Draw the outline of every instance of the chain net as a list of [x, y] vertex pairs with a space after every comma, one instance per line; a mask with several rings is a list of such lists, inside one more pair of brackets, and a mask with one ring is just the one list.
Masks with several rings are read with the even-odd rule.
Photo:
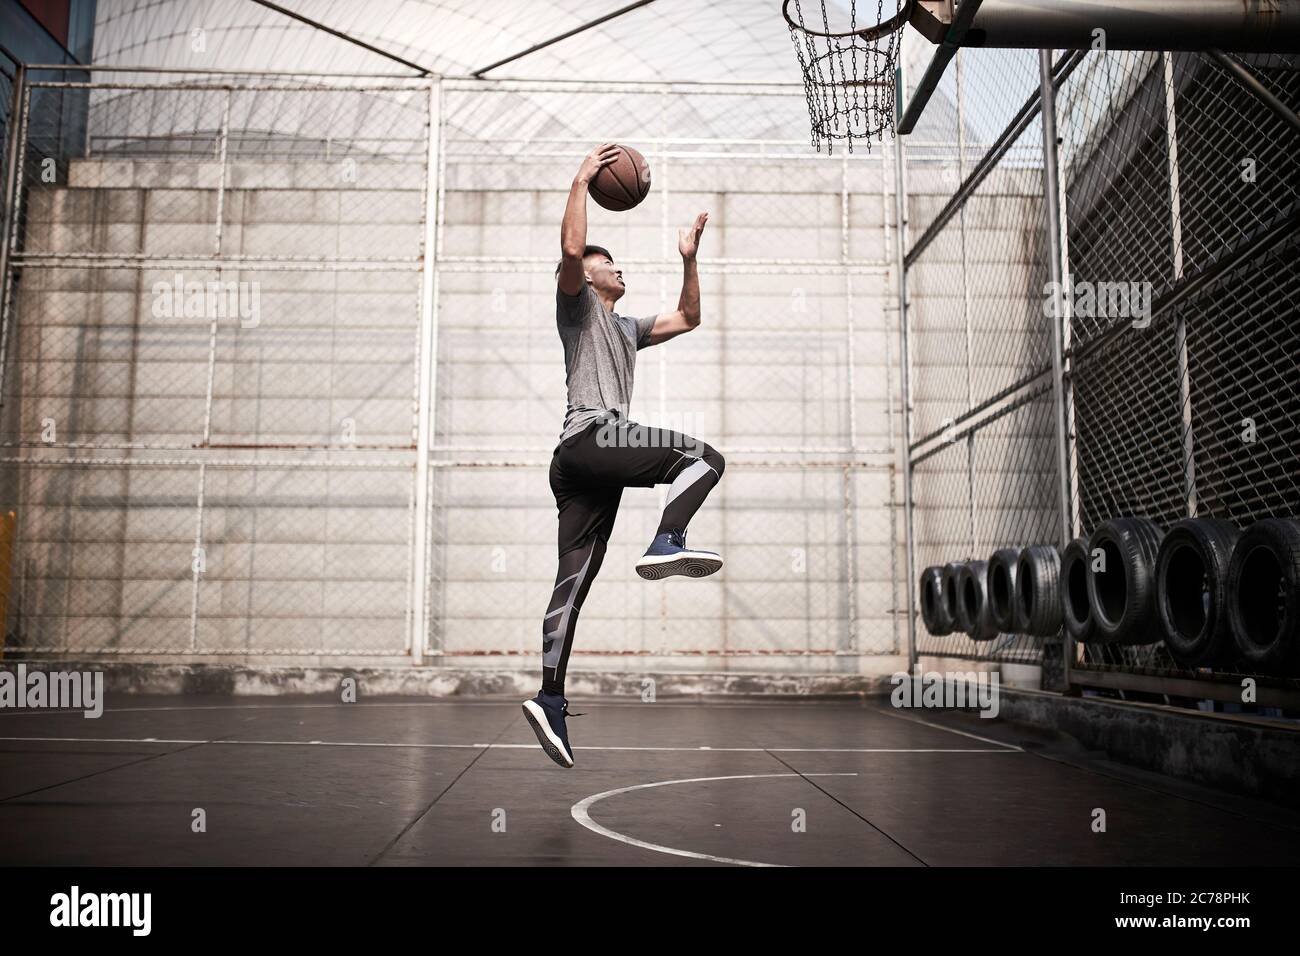
[[894, 134], [895, 84], [900, 32], [893, 29], [873, 38], [874, 28], [899, 15], [905, 6], [904, 0], [876, 0], [874, 21], [858, 22], [857, 0], [850, 0], [847, 28], [838, 18], [829, 17], [825, 0], [819, 0], [820, 19], [813, 13], [806, 22], [801, 0], [793, 0], [793, 19], [787, 3], [786, 17], [802, 73], [811, 123], [812, 144], [819, 152], [824, 141], [830, 154], [836, 141], [845, 142], [850, 153], [856, 139], [870, 150], [871, 140], [882, 141], [886, 132]]

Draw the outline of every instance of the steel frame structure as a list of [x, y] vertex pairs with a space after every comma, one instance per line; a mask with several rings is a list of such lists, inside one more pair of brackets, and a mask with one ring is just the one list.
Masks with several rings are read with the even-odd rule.
[[[1066, 190], [1058, 154], [1057, 93], [1089, 55], [1082, 51], [1062, 51], [1053, 62], [1052, 51], [1039, 52], [1040, 82], [973, 170], [962, 172], [959, 186], [918, 237], [908, 246], [904, 220], [897, 252], [901, 268], [900, 296], [904, 392], [904, 492], [909, 614], [909, 657], [915, 671], [922, 656], [988, 661], [1009, 660], [1037, 663], [1040, 648], [1008, 657], [1000, 653], [1003, 641], [991, 646], [972, 643], [964, 650], [939, 650], [919, 632], [916, 584], [920, 570], [916, 556], [917, 512], [933, 503], [914, 500], [916, 470], [960, 440], [968, 439], [1030, 402], [1050, 395], [1054, 430], [1057, 542], [1062, 546], [1081, 532], [1080, 468], [1074, 394], [1079, 376], [1077, 362], [1094, 357], [1128, 327], [1122, 324], [1078, 343], [1069, 298], [1061, 295], [1062, 278], [1071, 274]], [[933, 243], [948, 230], [963, 228], [959, 220], [970, 198], [1036, 119], [1041, 120], [1042, 176], [1040, 233], [1046, 248], [1046, 268], [1056, 290], [1055, 321], [1050, 324], [1052, 360], [979, 401], [969, 397], [967, 410], [944, 427], [916, 436], [911, 421], [916, 402], [914, 309], [910, 291], [911, 276]], [[1300, 220], [1295, 209], [1276, 217], [1266, 228], [1193, 275], [1184, 268], [1180, 209], [1179, 118], [1176, 104], [1171, 53], [1158, 53], [1164, 85], [1163, 151], [1168, 160], [1167, 183], [1172, 245], [1168, 252], [1174, 270], [1169, 291], [1154, 302], [1150, 319], [1169, 321], [1174, 334], [1183, 435], [1180, 496], [1186, 517], [1198, 516], [1198, 502], [1186, 318], [1177, 306], [1300, 232]], [[1267, 676], [1161, 667], [1136, 659], [1126, 664], [1088, 661], [1082, 648], [1063, 632], [1065, 693], [1091, 689], [1240, 702], [1242, 680], [1259, 681], [1256, 699], [1260, 706], [1294, 708], [1300, 706], [1300, 681], [1271, 679]], [[1238, 60], [1216, 49], [1202, 55], [1218, 63], [1241, 96], [1255, 99], [1286, 128], [1300, 131], [1300, 116]], [[900, 221], [906, 208], [907, 143], [900, 137], [896, 146]], [[956, 101], [958, 129], [964, 127], [960, 73]], [[965, 262], [960, 270], [963, 295], [970, 301]], [[926, 75], [921, 91], [932, 93], [938, 78]], [[974, 455], [967, 455], [970, 487], [975, 487]], [[982, 554], [977, 539], [970, 544], [976, 558]]]

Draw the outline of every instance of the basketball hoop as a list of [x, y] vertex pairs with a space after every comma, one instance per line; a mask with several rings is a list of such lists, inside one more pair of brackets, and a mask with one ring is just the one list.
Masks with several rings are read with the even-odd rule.
[[[802, 71], [811, 123], [812, 144], [820, 151], [823, 140], [832, 154], [834, 141], [846, 141], [851, 154], [855, 139], [866, 143], [869, 151], [872, 138], [882, 142], [886, 131], [894, 133], [896, 67], [899, 51], [899, 33], [911, 15], [915, 0], [876, 0], [876, 20], [859, 25], [856, 13], [857, 0], [851, 0], [847, 30], [844, 24], [833, 24], [827, 14], [826, 0], [809, 0], [820, 4], [820, 21], [813, 17], [806, 23], [799, 0], [794, 0], [794, 18], [790, 10], [792, 0], [784, 0], [782, 11], [788, 25]], [[893, 13], [886, 18], [887, 8]]]

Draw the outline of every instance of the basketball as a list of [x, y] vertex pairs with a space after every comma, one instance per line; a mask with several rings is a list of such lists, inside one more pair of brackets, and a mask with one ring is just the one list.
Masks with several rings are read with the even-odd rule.
[[638, 205], [650, 191], [651, 177], [649, 166], [640, 152], [635, 149], [619, 144], [620, 155], [614, 162], [600, 169], [589, 185], [589, 193], [600, 206], [613, 211], [625, 211]]

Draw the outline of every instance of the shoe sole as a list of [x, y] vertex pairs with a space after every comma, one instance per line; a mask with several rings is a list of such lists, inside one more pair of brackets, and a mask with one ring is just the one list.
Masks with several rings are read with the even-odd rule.
[[566, 754], [562, 744], [550, 729], [544, 710], [533, 701], [529, 700], [524, 702], [522, 706], [523, 713], [531, 726], [542, 748], [553, 761], [562, 767], [568, 769], [574, 767], [574, 760]]
[[703, 553], [686, 552], [682, 554], [650, 557], [644, 557], [637, 562], [636, 571], [643, 579], [655, 580], [674, 575], [681, 575], [696, 578], [706, 577], [720, 570], [723, 565], [721, 558]]

